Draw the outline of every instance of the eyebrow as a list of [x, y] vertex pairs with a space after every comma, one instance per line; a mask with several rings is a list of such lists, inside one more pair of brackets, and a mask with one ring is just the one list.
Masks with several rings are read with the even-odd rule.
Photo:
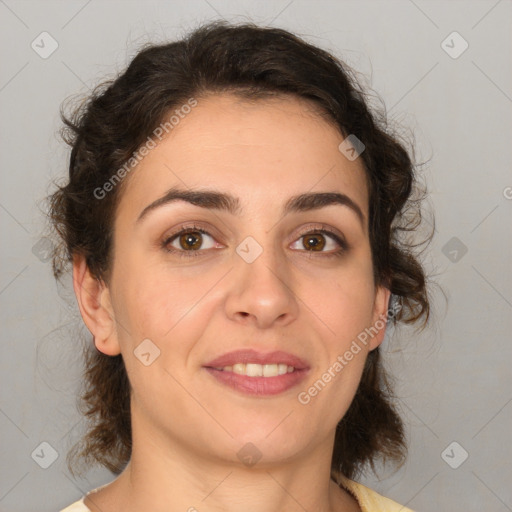
[[[238, 198], [229, 194], [212, 190], [185, 190], [173, 187], [162, 196], [144, 208], [136, 220], [137, 224], [152, 211], [162, 206], [178, 201], [184, 201], [202, 208], [226, 211], [233, 215], [238, 216], [243, 212]], [[352, 210], [357, 216], [364, 230], [365, 222], [365, 217], [362, 210], [355, 201], [348, 196], [342, 193], [332, 192], [316, 192], [314, 193], [306, 193], [294, 196], [288, 199], [283, 208], [283, 216], [293, 212], [304, 212], [316, 210], [332, 205], [340, 205], [345, 206]]]

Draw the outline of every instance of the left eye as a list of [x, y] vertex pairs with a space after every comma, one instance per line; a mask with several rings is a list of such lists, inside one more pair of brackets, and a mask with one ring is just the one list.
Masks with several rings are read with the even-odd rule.
[[[298, 240], [292, 245], [293, 248], [310, 251], [311, 252], [322, 252], [324, 248], [327, 251], [334, 250], [340, 246], [341, 242], [336, 235], [322, 231], [318, 232], [308, 233], [300, 236]], [[293, 247], [293, 245], [299, 244], [302, 239], [302, 247]]]

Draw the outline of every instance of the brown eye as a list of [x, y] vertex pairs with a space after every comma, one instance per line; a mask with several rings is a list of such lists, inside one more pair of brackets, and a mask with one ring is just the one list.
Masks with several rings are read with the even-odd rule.
[[201, 255], [203, 250], [215, 248], [215, 239], [204, 229], [190, 226], [190, 227], [185, 228], [166, 239], [162, 244], [163, 247], [167, 252], [176, 254], [183, 257]]
[[341, 236], [327, 228], [324, 228], [304, 233], [292, 244], [291, 248], [307, 253], [318, 253], [319, 256], [328, 257], [340, 256], [348, 252], [349, 246]]
[[202, 233], [195, 231], [197, 232], [192, 232], [184, 233], [179, 236], [179, 243], [181, 248], [185, 250], [190, 249], [196, 250], [199, 249], [202, 243]]
[[310, 234], [302, 237], [303, 239], [303, 244], [306, 249], [314, 251], [322, 251], [326, 244], [324, 235], [318, 234]]

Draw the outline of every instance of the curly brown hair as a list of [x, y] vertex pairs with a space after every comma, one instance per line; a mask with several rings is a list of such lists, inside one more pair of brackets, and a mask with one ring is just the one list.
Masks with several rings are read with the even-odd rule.
[[[375, 284], [388, 287], [393, 301], [399, 300], [402, 308], [390, 318], [393, 322], [414, 323], [423, 318], [422, 330], [429, 319], [430, 307], [426, 276], [416, 248], [406, 236], [420, 225], [421, 214], [417, 169], [403, 139], [390, 129], [384, 109], [370, 108], [370, 97], [349, 67], [329, 53], [282, 29], [266, 28], [249, 23], [234, 25], [223, 22], [214, 22], [199, 27], [181, 40], [165, 44], [150, 44], [140, 50], [120, 76], [102, 83], [67, 116], [61, 106], [62, 137], [72, 147], [69, 163], [69, 179], [49, 197], [49, 218], [58, 239], [53, 256], [53, 273], [58, 280], [67, 272], [75, 255], [82, 255], [94, 277], [108, 284], [112, 261], [112, 231], [118, 203], [127, 178], [100, 199], [97, 192], [134, 154], [174, 108], [192, 97], [199, 98], [212, 94], [230, 92], [246, 99], [257, 99], [275, 95], [292, 95], [311, 100], [345, 137], [352, 133], [365, 144], [365, 151], [360, 155], [366, 172], [369, 196], [369, 232]], [[337, 426], [332, 461], [332, 475], [342, 474], [353, 479], [368, 462], [374, 471], [376, 459], [403, 463], [407, 452], [404, 426], [396, 408], [390, 378], [385, 372], [378, 347], [369, 353], [358, 390], [347, 412]], [[108, 356], [96, 350], [89, 340], [85, 349], [84, 390], [81, 397], [81, 408], [89, 423], [89, 428], [82, 440], [68, 453], [68, 466], [73, 473], [80, 462], [101, 464], [118, 475], [131, 457], [130, 386], [122, 356]]]

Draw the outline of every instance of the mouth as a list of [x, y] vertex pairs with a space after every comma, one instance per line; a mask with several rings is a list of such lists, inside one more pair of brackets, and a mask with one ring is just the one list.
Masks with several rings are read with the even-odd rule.
[[282, 393], [298, 385], [306, 376], [309, 370], [309, 366], [306, 362], [294, 355], [283, 352], [274, 352], [265, 354], [252, 350], [243, 350], [225, 354], [208, 363], [203, 368], [219, 383], [243, 394], [255, 396], [270, 396]]
[[231, 366], [217, 367], [213, 369], [226, 372], [231, 372], [235, 374], [250, 377], [274, 377], [288, 373], [293, 373], [296, 369], [292, 366], [290, 366], [285, 363], [273, 364], [265, 364], [263, 365], [255, 363], [237, 363]]

